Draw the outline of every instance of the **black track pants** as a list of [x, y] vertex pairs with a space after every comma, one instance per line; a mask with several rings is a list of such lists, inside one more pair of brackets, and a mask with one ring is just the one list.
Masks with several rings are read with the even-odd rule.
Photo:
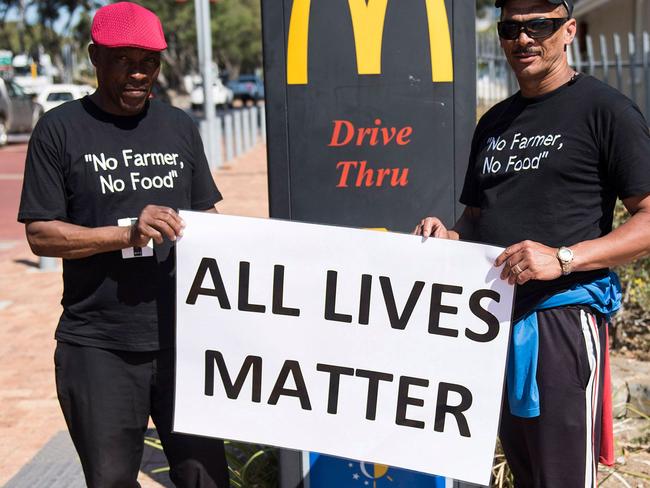
[[143, 442], [149, 416], [154, 420], [170, 466], [170, 477], [178, 488], [229, 488], [223, 441], [219, 440], [171, 433], [173, 400], [173, 352], [169, 350], [152, 352], [128, 352], [73, 345], [59, 342], [55, 354], [56, 383], [59, 401], [74, 444], [81, 460], [87, 484], [91, 488], [130, 488], [140, 486], [136, 481], [143, 452]]
[[605, 351], [605, 320], [588, 309], [577, 307], [565, 307], [538, 312], [539, 334], [540, 339], [537, 378], [540, 393], [541, 413], [539, 417], [529, 419], [511, 416], [505, 399], [501, 421], [500, 436], [508, 462], [514, 474], [517, 488], [591, 488], [596, 486], [596, 469], [599, 455], [602, 408], [603, 367]]

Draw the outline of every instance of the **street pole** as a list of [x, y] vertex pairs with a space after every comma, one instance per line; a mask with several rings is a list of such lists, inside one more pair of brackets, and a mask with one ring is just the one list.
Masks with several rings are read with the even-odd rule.
[[202, 20], [203, 16], [202, 11], [202, 0], [194, 0], [195, 13], [195, 17], [197, 37], [197, 51], [198, 55], [199, 71], [201, 71], [203, 65], [204, 59], [203, 45], [201, 40], [203, 36], [202, 33], [203, 28]]
[[201, 73], [203, 82], [205, 127], [204, 134], [204, 144], [208, 160], [210, 167], [214, 169], [217, 159], [216, 151], [218, 150], [215, 139], [216, 135], [216, 120], [215, 107], [212, 87], [213, 83], [210, 13], [209, 0], [195, 0], [195, 11], [196, 17], [198, 49]]
[[26, 14], [26, 7], [25, 0], [19, 0], [19, 18], [18, 23], [19, 43], [21, 51], [21, 54], [26, 54], [27, 51], [25, 45], [25, 36]]
[[74, 73], [74, 63], [72, 47], [70, 43], [65, 43], [62, 48], [62, 52], [64, 64], [64, 69], [63, 76], [64, 82], [69, 84], [73, 83]]

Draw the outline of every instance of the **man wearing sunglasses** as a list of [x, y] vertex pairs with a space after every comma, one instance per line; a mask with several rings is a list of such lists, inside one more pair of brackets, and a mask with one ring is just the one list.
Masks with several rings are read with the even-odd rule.
[[[567, 49], [577, 33], [572, 0], [497, 0], [494, 5], [502, 9], [498, 32], [505, 55], [519, 83], [520, 91], [491, 109], [481, 119], [475, 131], [461, 202], [467, 206], [459, 221], [449, 231], [437, 217], [423, 218], [414, 233], [443, 238], [473, 240], [506, 247], [494, 264], [503, 267], [501, 277], [517, 285], [511, 344], [508, 362], [507, 383], [499, 435], [518, 487], [595, 487], [597, 462], [613, 463], [607, 343], [607, 318], [620, 306], [620, 285], [609, 269], [650, 253], [650, 136], [646, 120], [631, 100], [594, 78], [575, 72], [567, 61]], [[632, 216], [612, 232], [613, 210], [618, 196]]]

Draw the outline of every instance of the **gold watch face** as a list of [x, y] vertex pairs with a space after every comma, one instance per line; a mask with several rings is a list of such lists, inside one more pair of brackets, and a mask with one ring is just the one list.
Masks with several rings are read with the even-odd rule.
[[567, 263], [571, 261], [573, 257], [573, 254], [570, 249], [566, 248], [561, 248], [558, 252], [558, 258], [562, 261]]

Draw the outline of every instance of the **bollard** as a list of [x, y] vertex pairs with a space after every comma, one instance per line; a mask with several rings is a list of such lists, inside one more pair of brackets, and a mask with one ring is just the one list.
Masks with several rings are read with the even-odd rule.
[[53, 271], [58, 269], [58, 258], [41, 256], [39, 259], [39, 271]]
[[223, 164], [223, 125], [221, 117], [217, 116], [215, 119], [215, 135], [213, 139], [214, 143], [215, 168], [220, 168]]
[[265, 104], [262, 103], [260, 106], [260, 132], [262, 139], [263, 143], [266, 143], [266, 121]]
[[242, 118], [243, 140], [243, 145], [245, 153], [251, 149], [251, 137], [250, 120], [249, 109], [245, 108], [242, 112]]
[[233, 112], [234, 116], [234, 131], [235, 153], [235, 157], [240, 157], [244, 152], [243, 148], [242, 131], [242, 115], [240, 110], [236, 110]]
[[210, 170], [215, 170], [213, 156], [211, 148], [212, 144], [211, 145], [212, 139], [208, 131], [208, 122], [204, 119], [199, 122], [199, 130], [201, 138], [203, 142], [204, 150], [208, 163]]
[[227, 163], [231, 161], [234, 157], [234, 145], [233, 122], [233, 117], [231, 113], [227, 113], [224, 117], [225, 135], [225, 162]]
[[250, 134], [251, 148], [257, 144], [258, 136], [258, 126], [257, 119], [258, 109], [254, 104], [249, 110], [250, 120], [250, 130], [251, 136]]

